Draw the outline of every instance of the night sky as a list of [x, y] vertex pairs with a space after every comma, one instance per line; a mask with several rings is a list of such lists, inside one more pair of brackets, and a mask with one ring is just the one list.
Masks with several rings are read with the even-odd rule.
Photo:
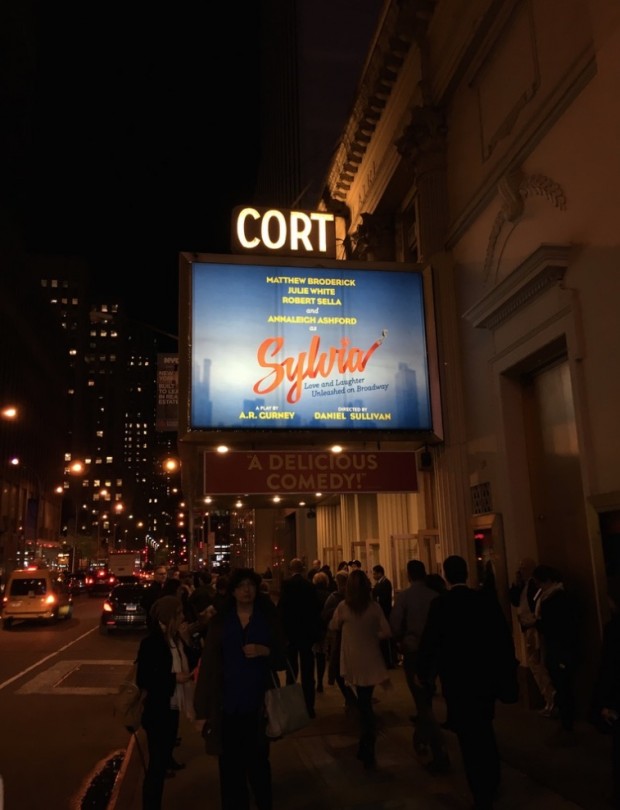
[[25, 0], [8, 0], [0, 14], [1, 85], [4, 120], [9, 122], [0, 144], [6, 171], [2, 202], [30, 252], [82, 255], [92, 264], [96, 291], [125, 300], [132, 316], [177, 333], [178, 252], [185, 250], [228, 254], [230, 213], [235, 205], [249, 201], [254, 187], [259, 135], [258, 2], [183, 4], [145, 4], [35, 3], [31, 8]]

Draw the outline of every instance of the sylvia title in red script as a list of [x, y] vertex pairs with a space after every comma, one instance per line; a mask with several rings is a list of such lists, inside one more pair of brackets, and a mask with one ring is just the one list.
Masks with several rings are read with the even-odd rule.
[[268, 394], [275, 390], [286, 380], [293, 383], [285, 398], [290, 404], [299, 401], [303, 388], [303, 381], [308, 378], [313, 379], [317, 377], [327, 378], [335, 370], [339, 373], [352, 373], [364, 371], [371, 357], [383, 342], [387, 334], [387, 330], [382, 330], [382, 336], [365, 351], [361, 348], [350, 345], [351, 341], [347, 338], [342, 338], [339, 347], [331, 347], [326, 351], [320, 351], [320, 338], [317, 334], [311, 339], [309, 351], [277, 361], [271, 362], [283, 348], [284, 337], [271, 337], [264, 340], [258, 348], [257, 355], [258, 364], [262, 368], [271, 369], [270, 373], [256, 382], [252, 390], [257, 394]]

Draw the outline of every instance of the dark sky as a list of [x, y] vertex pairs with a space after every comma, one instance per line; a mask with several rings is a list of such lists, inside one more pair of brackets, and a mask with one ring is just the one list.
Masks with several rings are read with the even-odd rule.
[[8, 159], [7, 203], [31, 251], [84, 255], [93, 265], [97, 290], [124, 298], [134, 316], [169, 330], [177, 329], [178, 253], [182, 250], [229, 253], [229, 224], [232, 207], [251, 198], [257, 161], [259, 124], [258, 31], [258, 2], [145, 4], [38, 3], [30, 7], [27, 0], [9, 0], [3, 12], [2, 100], [11, 117], [4, 154]]

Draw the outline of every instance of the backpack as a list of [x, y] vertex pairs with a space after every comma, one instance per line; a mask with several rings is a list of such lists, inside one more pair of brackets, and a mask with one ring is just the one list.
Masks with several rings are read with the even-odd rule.
[[136, 682], [137, 662], [134, 661], [124, 680], [120, 683], [119, 688], [114, 700], [113, 714], [130, 733], [135, 733], [141, 728], [144, 703], [146, 696], [146, 692], [138, 687]]

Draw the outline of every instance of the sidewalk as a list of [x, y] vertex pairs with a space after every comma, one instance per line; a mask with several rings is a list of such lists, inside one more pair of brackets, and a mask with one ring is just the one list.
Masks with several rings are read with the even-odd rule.
[[[392, 690], [375, 689], [379, 734], [377, 742], [377, 771], [365, 772], [357, 758], [357, 718], [345, 715], [338, 687], [326, 687], [325, 693], [316, 696], [317, 718], [305, 729], [272, 745], [271, 757], [274, 791], [274, 810], [467, 810], [472, 807], [455, 736], [446, 731], [446, 741], [454, 769], [448, 776], [430, 776], [413, 752], [411, 715], [413, 706], [401, 668], [391, 671], [393, 686]], [[519, 705], [509, 706], [498, 704], [496, 729], [503, 762], [501, 795], [496, 804], [497, 810], [609, 810], [610, 774], [610, 740], [584, 723], [577, 724], [574, 745], [566, 746], [554, 738], [557, 723]], [[219, 810], [219, 791], [216, 759], [203, 754], [202, 741], [189, 723], [182, 722], [182, 743], [175, 751], [175, 757], [188, 765], [165, 783], [163, 810], [200, 805], [208, 810]], [[140, 810], [141, 766], [135, 749], [120, 774], [117, 796], [113, 798], [109, 810]], [[444, 719], [444, 705], [440, 698], [436, 700], [438, 717]]]

